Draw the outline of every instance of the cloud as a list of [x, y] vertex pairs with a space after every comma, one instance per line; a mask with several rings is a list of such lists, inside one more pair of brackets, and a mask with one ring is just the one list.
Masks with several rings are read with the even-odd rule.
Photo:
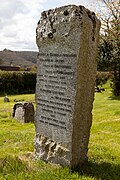
[[96, 4], [96, 0], [59, 0], [62, 5], [66, 5], [70, 4], [81, 5], [86, 6], [84, 7], [91, 9], [89, 10], [93, 10], [94, 9]]
[[10, 22], [15, 15], [15, 14], [22, 13], [22, 14], [27, 13], [27, 8], [24, 6], [26, 5], [21, 2], [23, 1], [16, 0], [12, 0], [12, 2], [7, 0], [5, 1], [6, 0], [1, 0], [0, 5], [0, 22], [2, 22], [2, 25], [6, 25], [7, 23], [11, 23]]
[[85, 3], [89, 5], [90, 4], [95, 0], [46, 0], [0, 0], [0, 50], [7, 48], [13, 50], [28, 50], [32, 49], [33, 50], [37, 50], [36, 41], [36, 34], [35, 30], [41, 14], [41, 11], [52, 8], [68, 4], [82, 4], [82, 2], [85, 6]]
[[29, 0], [1, 0], [0, 5], [0, 30], [1, 28], [0, 35], [0, 50], [4, 49], [5, 48], [9, 48], [13, 50], [24, 49], [22, 50], [32, 49], [37, 49], [35, 43], [35, 31], [37, 23], [40, 17], [40, 14], [43, 8], [43, 4], [48, 1], [46, 0], [33, 0], [35, 1]]

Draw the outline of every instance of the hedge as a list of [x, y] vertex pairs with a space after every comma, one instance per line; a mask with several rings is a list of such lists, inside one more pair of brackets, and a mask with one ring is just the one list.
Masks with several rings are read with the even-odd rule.
[[[7, 71], [0, 71], [0, 94], [16, 94], [31, 93], [35, 93], [36, 81], [36, 74], [35, 72], [31, 72], [25, 71], [26, 72], [20, 71], [13, 72]], [[112, 79], [113, 75], [113, 73], [111, 72], [97, 72], [96, 79], [96, 86], [104, 84], [108, 79]]]
[[31, 93], [35, 93], [36, 81], [36, 73], [30, 72], [14, 72], [4, 71], [0, 71], [0, 94], [16, 94]]

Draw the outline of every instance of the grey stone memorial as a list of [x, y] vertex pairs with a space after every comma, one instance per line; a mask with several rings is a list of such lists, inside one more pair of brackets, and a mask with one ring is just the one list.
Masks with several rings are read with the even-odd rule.
[[4, 102], [9, 102], [9, 99], [6, 95], [4, 98]]
[[32, 103], [30, 102], [18, 102], [14, 105], [13, 110], [13, 118], [14, 118], [20, 122], [23, 123], [34, 122], [34, 107]]
[[97, 46], [99, 37], [100, 21], [96, 18], [95, 14], [82, 6], [70, 5], [42, 12], [41, 17], [36, 30], [36, 40], [39, 51], [37, 62], [38, 71], [37, 75], [36, 96], [36, 104], [37, 102], [35, 123], [36, 131], [36, 136], [34, 141], [35, 145], [35, 156], [47, 162], [57, 163], [63, 166], [68, 166], [74, 168], [83, 164], [87, 161], [88, 143], [89, 142], [90, 130], [92, 122], [92, 111], [94, 96], [94, 91], [96, 71], [96, 58]]

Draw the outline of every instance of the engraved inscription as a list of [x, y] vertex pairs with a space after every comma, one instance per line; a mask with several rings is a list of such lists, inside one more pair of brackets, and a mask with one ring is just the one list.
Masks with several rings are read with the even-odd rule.
[[71, 115], [72, 111], [72, 98], [71, 98], [73, 87], [71, 84], [73, 85], [74, 83], [75, 69], [75, 64], [76, 54], [65, 54], [49, 53], [51, 54], [45, 53], [39, 53], [39, 59], [40, 67], [41, 71], [39, 73], [37, 77], [38, 78], [39, 86], [38, 90], [40, 95], [37, 102], [40, 107], [40, 122], [45, 124], [49, 126], [58, 127], [64, 130], [67, 130], [67, 118], [68, 120]]
[[63, 54], [53, 53], [55, 54], [51, 53], [50, 54], [44, 53], [39, 53], [38, 56], [43, 56], [47, 57], [48, 56], [53, 57], [51, 56], [58, 57], [77, 57], [76, 54]]

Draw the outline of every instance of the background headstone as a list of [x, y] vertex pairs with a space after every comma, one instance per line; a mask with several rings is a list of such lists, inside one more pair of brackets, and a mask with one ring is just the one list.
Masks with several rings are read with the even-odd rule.
[[9, 99], [6, 95], [4, 98], [4, 102], [9, 102]]
[[23, 123], [34, 122], [34, 107], [32, 103], [30, 102], [23, 102], [25, 103], [21, 102], [18, 102], [14, 105], [13, 110], [13, 117], [17, 120]]
[[92, 121], [92, 113], [91, 113], [93, 105], [96, 70], [96, 56], [100, 24], [99, 20], [96, 18], [95, 14], [82, 6], [69, 5], [51, 10], [45, 11], [41, 14], [41, 18], [36, 29], [36, 39], [39, 50], [37, 63], [38, 71], [37, 76], [36, 99], [37, 106], [36, 111], [35, 128], [36, 126], [35, 149], [35, 156], [45, 161], [49, 161], [54, 163], [58, 163], [64, 166], [69, 166], [74, 168], [81, 165], [87, 161], [88, 143], [89, 141], [90, 129]]

